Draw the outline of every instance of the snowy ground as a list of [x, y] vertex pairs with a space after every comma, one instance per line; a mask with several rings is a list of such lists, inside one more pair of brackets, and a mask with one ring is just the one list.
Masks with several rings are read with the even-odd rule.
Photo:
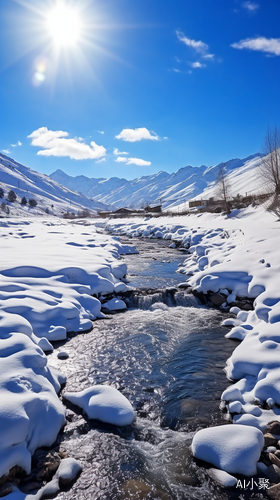
[[[29, 472], [32, 452], [39, 446], [51, 445], [64, 422], [64, 408], [56, 394], [65, 380], [62, 375], [49, 368], [43, 350], [52, 349], [49, 341], [66, 338], [67, 332], [91, 329], [91, 321], [102, 315], [100, 298], [127, 287], [122, 281], [127, 268], [118, 258], [121, 253], [136, 251], [128, 246], [124, 247], [114, 237], [97, 233], [92, 221], [75, 223], [51, 219], [43, 221], [23, 219], [0, 221], [1, 258], [0, 263], [0, 336], [1, 340], [0, 363], [0, 477], [16, 464]], [[203, 292], [220, 292], [225, 298], [225, 307], [233, 305], [236, 297], [254, 297], [254, 311], [239, 311], [236, 307], [232, 310], [236, 316], [229, 321], [232, 328], [227, 336], [242, 340], [229, 360], [226, 369], [228, 378], [238, 382], [232, 383], [222, 396], [235, 423], [242, 424], [265, 431], [267, 422], [280, 418], [280, 308], [279, 275], [280, 222], [260, 208], [256, 209], [248, 208], [228, 219], [221, 215], [204, 214], [170, 218], [113, 220], [108, 222], [106, 227], [115, 233], [154, 238], [164, 238], [189, 249], [190, 254], [181, 269], [182, 281], [188, 280], [192, 287]], [[227, 444], [230, 464], [222, 467], [230, 473], [240, 472], [233, 451], [237, 444], [244, 446], [244, 425], [236, 426], [235, 439]], [[201, 457], [201, 442], [207, 441], [209, 447], [207, 456], [214, 465], [223, 464], [221, 457], [214, 458], [219, 451], [213, 449], [213, 440], [217, 441], [217, 434], [223, 441], [222, 430], [218, 427], [214, 437], [197, 438], [193, 445], [193, 452]], [[262, 441], [257, 432], [251, 432], [250, 459], [245, 460], [243, 473], [249, 475], [255, 470]], [[118, 309], [121, 305], [114, 299], [107, 307]], [[96, 221], [96, 227], [107, 223]]]
[[[121, 253], [135, 252], [134, 247], [122, 246], [114, 237], [97, 234], [94, 226], [84, 221], [73, 224], [55, 219], [50, 219], [43, 222], [30, 219], [0, 220], [1, 257], [0, 264], [0, 424], [0, 476], [7, 474], [13, 466], [19, 465], [29, 474], [31, 466], [31, 457], [36, 448], [52, 444], [65, 420], [65, 409], [58, 397], [57, 393], [65, 379], [63, 375], [48, 367], [47, 358], [44, 352], [53, 349], [49, 341], [66, 339], [67, 332], [77, 332], [91, 329], [93, 320], [102, 316], [100, 298], [106, 302], [106, 295], [118, 290], [125, 290], [126, 286], [121, 280], [126, 273], [126, 265], [118, 258]], [[106, 306], [111, 309], [120, 307], [117, 300]]]
[[[280, 293], [279, 288], [280, 266], [279, 254], [280, 242], [280, 222], [261, 208], [254, 209], [250, 207], [241, 211], [235, 211], [230, 218], [220, 215], [204, 214], [170, 218], [163, 218], [144, 220], [116, 220], [107, 222], [107, 228], [115, 234], [169, 239], [171, 245], [178, 244], [189, 249], [190, 255], [186, 260], [183, 267], [179, 270], [194, 289], [205, 294], [210, 291], [224, 295], [224, 308], [230, 308], [235, 317], [224, 323], [232, 328], [226, 337], [242, 340], [226, 364], [226, 376], [233, 382], [221, 397], [235, 423], [251, 426], [265, 432], [268, 422], [280, 419]], [[239, 471], [240, 457], [235, 459], [234, 447], [243, 445], [244, 425], [236, 428], [234, 441], [227, 451], [231, 458], [229, 467], [223, 467], [229, 472]], [[235, 300], [244, 297], [254, 298], [254, 311], [242, 311], [234, 306]], [[242, 473], [249, 476], [255, 468], [259, 455], [260, 441], [256, 439], [253, 454], [255, 463], [246, 462]], [[217, 465], [215, 458], [214, 442], [219, 434], [223, 442], [223, 430], [218, 428], [214, 438], [208, 438], [213, 445], [207, 452], [207, 460]], [[193, 452], [201, 458], [201, 449], [194, 444]]]

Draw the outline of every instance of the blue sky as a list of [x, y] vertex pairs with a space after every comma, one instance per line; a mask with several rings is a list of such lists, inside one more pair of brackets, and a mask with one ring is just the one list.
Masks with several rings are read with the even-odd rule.
[[92, 177], [124, 177], [129, 179], [163, 170], [173, 172], [186, 165], [213, 165], [232, 158], [248, 156], [261, 150], [267, 126], [280, 125], [279, 81], [280, 77], [280, 2], [275, 0], [18, 0], [0, 0], [0, 98], [1, 120], [0, 148], [5, 154], [38, 171], [49, 174], [59, 168], [71, 175], [83, 174]]

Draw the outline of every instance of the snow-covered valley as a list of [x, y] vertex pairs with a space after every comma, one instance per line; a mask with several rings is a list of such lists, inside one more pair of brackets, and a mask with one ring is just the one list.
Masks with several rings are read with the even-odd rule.
[[[65, 421], [65, 407], [56, 395], [66, 378], [55, 369], [50, 367], [43, 352], [53, 349], [50, 341], [65, 341], [69, 332], [84, 332], [91, 329], [93, 320], [103, 316], [101, 306], [111, 311], [125, 309], [126, 305], [119, 296], [127, 291], [127, 286], [123, 280], [128, 270], [120, 255], [136, 252], [135, 246], [120, 244], [117, 236], [147, 237], [148, 241], [163, 239], [172, 246], [185, 250], [186, 259], [178, 269], [182, 279], [198, 294], [203, 294], [210, 304], [214, 296], [219, 298], [222, 309], [231, 312], [223, 324], [231, 329], [225, 337], [241, 341], [228, 360], [226, 368], [227, 377], [234, 381], [221, 395], [223, 406], [234, 423], [235, 434], [234, 441], [223, 436], [225, 426], [211, 427], [216, 430], [215, 436], [197, 433], [192, 446], [192, 454], [231, 474], [235, 489], [238, 484], [241, 462], [243, 475], [250, 477], [257, 473], [272, 483], [277, 483], [270, 470], [278, 467], [267, 462], [269, 454], [277, 456], [278, 431], [264, 437], [269, 422], [280, 419], [279, 383], [280, 379], [279, 346], [279, 258], [280, 232], [279, 221], [261, 208], [249, 208], [235, 212], [229, 219], [222, 215], [204, 214], [169, 218], [121, 220], [102, 222], [96, 220], [69, 222], [56, 219], [1, 219], [0, 324], [2, 344], [1, 357], [1, 477], [17, 464], [29, 474], [32, 454], [38, 447], [51, 445]], [[77, 388], [76, 401], [91, 416], [95, 403], [93, 391], [89, 398]], [[238, 306], [247, 298], [254, 302], [254, 310], [241, 310]], [[129, 413], [131, 408], [117, 398], [116, 411]], [[26, 498], [15, 486], [9, 498]], [[249, 440], [244, 440], [244, 426], [248, 426]], [[216, 449], [214, 444], [218, 439], [223, 446]], [[117, 416], [115, 422], [129, 422], [131, 418], [119, 420]], [[105, 227], [116, 236], [103, 233]], [[101, 396], [101, 406], [107, 402]], [[268, 437], [273, 446], [268, 449]], [[72, 392], [66, 381], [66, 390]], [[101, 415], [106, 413], [103, 405]], [[239, 454], [234, 453], [238, 446]], [[173, 327], [176, 331], [176, 320]]]

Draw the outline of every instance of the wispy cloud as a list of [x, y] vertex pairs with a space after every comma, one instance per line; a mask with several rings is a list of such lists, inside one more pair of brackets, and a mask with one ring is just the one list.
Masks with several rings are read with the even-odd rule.
[[150, 161], [146, 161], [142, 159], [136, 158], [117, 157], [115, 161], [118, 163], [124, 163], [128, 165], [146, 166], [150, 166], [151, 164], [151, 162]]
[[31, 133], [28, 138], [32, 138], [31, 145], [43, 148], [43, 150], [38, 151], [37, 154], [43, 156], [68, 157], [75, 160], [96, 159], [106, 156], [106, 149], [102, 146], [97, 145], [94, 141], [91, 141], [89, 146], [75, 138], [71, 139], [67, 138], [69, 134], [63, 131], [56, 131], [48, 130], [47, 127], [41, 127]]
[[207, 44], [201, 41], [197, 41], [186, 37], [183, 32], [177, 31], [176, 30], [176, 34], [179, 40], [185, 44], [187, 46], [192, 48], [196, 51], [203, 54], [207, 52], [209, 47]]
[[197, 62], [190, 63], [190, 66], [195, 69], [198, 68], [202, 68], [206, 66], [206, 65], [201, 63], [197, 61]]
[[22, 144], [19, 140], [17, 143], [13, 144], [10, 145], [13, 147], [18, 147], [22, 146]]
[[230, 46], [236, 49], [245, 49], [264, 52], [275, 55], [280, 56], [280, 38], [270, 38], [270, 39], [263, 37], [257, 37], [255, 38], [249, 38], [233, 44]]
[[98, 130], [96, 131], [103, 135], [104, 133], [104, 131]]
[[2, 150], [4, 154], [10, 154], [10, 151], [8, 149], [4, 149]]
[[118, 139], [120, 139], [127, 142], [137, 142], [143, 140], [159, 140], [159, 136], [154, 132], [150, 132], [147, 128], [143, 127], [142, 128], [130, 129], [123, 129], [119, 134], [115, 136]]
[[103, 162], [107, 161], [106, 160], [106, 159], [104, 156], [103, 158], [96, 160], [95, 163], [98, 163], [96, 164]]
[[119, 148], [114, 148], [113, 153], [115, 156], [123, 155], [127, 155], [130, 153], [123, 151], [122, 152], [117, 149]]
[[251, 12], [255, 12], [260, 6], [255, 2], [249, 1], [245, 1], [242, 5], [242, 7], [246, 9]]

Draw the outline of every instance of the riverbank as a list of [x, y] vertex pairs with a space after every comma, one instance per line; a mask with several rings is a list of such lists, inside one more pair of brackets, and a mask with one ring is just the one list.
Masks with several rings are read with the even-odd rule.
[[[0, 473], [1, 483], [5, 482], [5, 476], [11, 480], [22, 471], [30, 474], [32, 456], [37, 448], [50, 446], [55, 442], [58, 432], [65, 423], [65, 407], [57, 395], [66, 379], [62, 373], [49, 367], [44, 351], [49, 352], [53, 350], [51, 342], [66, 340], [69, 332], [83, 332], [91, 329], [93, 320], [103, 317], [102, 306], [111, 310], [118, 309], [120, 305], [117, 299], [107, 302], [106, 298], [115, 291], [128, 289], [122, 279], [127, 272], [126, 265], [118, 259], [121, 253], [137, 251], [131, 246], [124, 246], [110, 236], [97, 234], [94, 226], [85, 221], [69, 223], [55, 219], [39, 220], [34, 219], [2, 220], [0, 224], [1, 257], [0, 264], [0, 425]], [[25, 498], [12, 485], [11, 497]], [[38, 499], [47, 493], [43, 490], [35, 497]]]
[[[161, 238], [169, 240], [171, 245], [176, 245], [188, 250], [189, 256], [179, 271], [191, 287], [198, 293], [208, 294], [213, 293], [223, 297], [225, 308], [236, 314], [236, 318], [227, 321], [226, 325], [232, 327], [226, 337], [242, 340], [227, 363], [226, 371], [228, 379], [235, 382], [222, 394], [222, 399], [234, 423], [252, 426], [265, 432], [269, 422], [280, 419], [280, 351], [280, 302], [279, 287], [280, 267], [279, 256], [280, 234], [280, 223], [272, 216], [262, 209], [249, 207], [248, 209], [237, 211], [229, 218], [207, 214], [152, 220], [129, 220], [109, 221], [103, 228], [117, 235], [127, 234], [134, 237]], [[236, 302], [246, 298], [253, 299], [254, 311], [237, 309]], [[269, 471], [260, 465], [264, 473]], [[258, 458], [254, 457], [255, 467]], [[231, 462], [232, 467], [234, 460], [234, 456]]]

